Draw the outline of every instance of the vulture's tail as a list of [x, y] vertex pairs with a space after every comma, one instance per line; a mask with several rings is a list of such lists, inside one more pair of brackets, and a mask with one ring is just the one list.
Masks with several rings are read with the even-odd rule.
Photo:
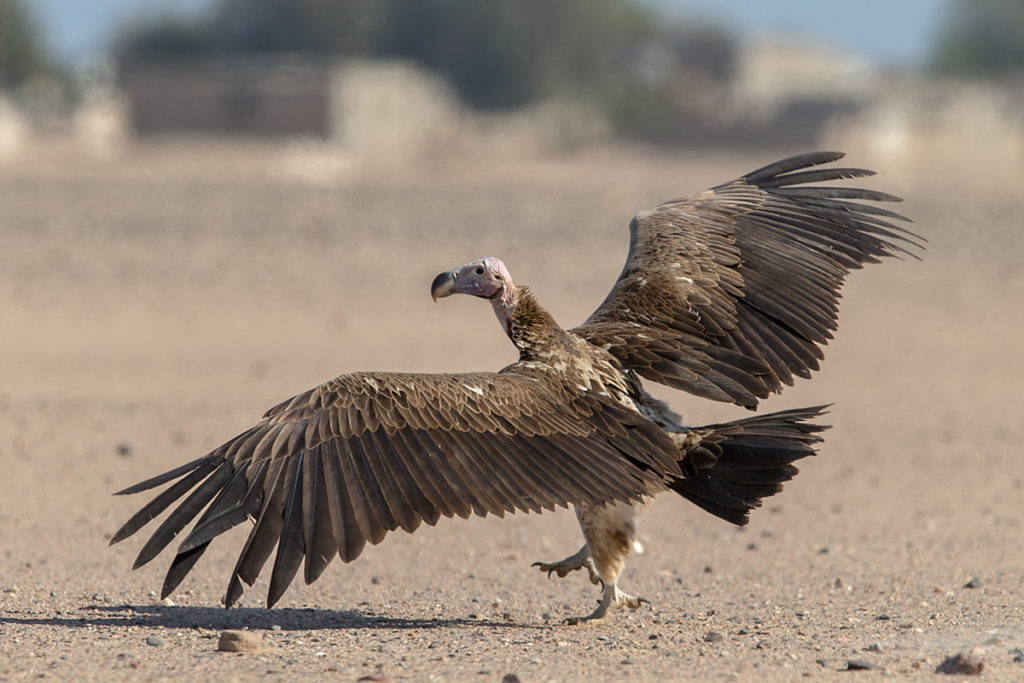
[[823, 439], [816, 434], [830, 427], [808, 422], [824, 414], [827, 405], [772, 413], [729, 422], [690, 429], [687, 433], [678, 435], [682, 457], [680, 461], [685, 477], [675, 481], [669, 486], [682, 496], [714, 515], [738, 525], [746, 525], [750, 510], [760, 507], [762, 499], [782, 491], [782, 484], [797, 474], [798, 469], [791, 463], [815, 453], [814, 445]]

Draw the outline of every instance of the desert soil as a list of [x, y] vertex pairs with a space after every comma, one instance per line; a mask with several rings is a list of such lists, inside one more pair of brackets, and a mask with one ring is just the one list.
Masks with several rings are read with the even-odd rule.
[[[353, 370], [451, 371], [497, 369], [514, 358], [488, 307], [466, 297], [433, 305], [427, 291], [434, 274], [482, 255], [498, 255], [565, 325], [577, 323], [602, 299], [625, 257], [628, 218], [659, 201], [701, 190], [794, 150], [718, 155], [607, 150], [544, 163], [417, 165], [408, 169], [333, 167], [267, 146], [165, 144], [138, 147], [118, 161], [88, 162], [57, 152], [0, 169], [0, 679], [331, 679], [499, 681], [508, 673], [522, 680], [747, 680], [929, 678], [947, 656], [975, 650], [988, 681], [1024, 679], [1024, 423], [1019, 399], [1024, 370], [1024, 193], [968, 193], [886, 173], [866, 183], [907, 197], [901, 208], [930, 243], [923, 261], [888, 261], [854, 274], [845, 292], [840, 331], [820, 372], [763, 404], [766, 410], [834, 402], [821, 452], [741, 530], [719, 521], [677, 497], [662, 496], [640, 520], [645, 553], [631, 557], [621, 584], [652, 602], [599, 626], [569, 627], [561, 619], [591, 611], [598, 591], [580, 575], [549, 581], [529, 564], [567, 556], [581, 543], [572, 512], [439, 522], [414, 534], [396, 533], [349, 565], [336, 561], [314, 585], [295, 582], [276, 609], [265, 610], [266, 573], [229, 612], [219, 604], [245, 530], [221, 538], [168, 602], [157, 596], [171, 553], [134, 572], [130, 568], [143, 536], [109, 547], [110, 534], [148, 498], [110, 496], [116, 490], [198, 456], [251, 424], [267, 407], [336, 374]], [[693, 424], [741, 417], [744, 410], [659, 390]], [[223, 629], [248, 629], [263, 636], [261, 652], [217, 653], [217, 636]], [[875, 669], [846, 674], [850, 660], [864, 660]]]

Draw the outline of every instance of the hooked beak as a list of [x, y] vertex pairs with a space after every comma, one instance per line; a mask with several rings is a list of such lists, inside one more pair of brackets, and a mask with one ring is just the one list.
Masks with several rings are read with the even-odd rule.
[[433, 281], [431, 285], [431, 296], [435, 303], [440, 298], [449, 296], [455, 293], [456, 274], [455, 271], [447, 271], [438, 275]]

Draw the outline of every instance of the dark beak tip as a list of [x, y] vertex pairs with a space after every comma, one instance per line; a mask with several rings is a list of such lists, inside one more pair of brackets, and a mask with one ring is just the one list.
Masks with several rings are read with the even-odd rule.
[[435, 302], [440, 298], [448, 296], [454, 292], [454, 278], [451, 271], [445, 271], [436, 276], [431, 285], [431, 297]]

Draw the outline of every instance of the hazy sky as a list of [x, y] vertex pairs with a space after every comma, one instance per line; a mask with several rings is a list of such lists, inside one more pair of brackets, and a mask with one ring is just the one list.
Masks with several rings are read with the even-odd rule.
[[[757, 37], [779, 35], [831, 45], [881, 64], [913, 66], [927, 58], [930, 40], [939, 27], [948, 0], [647, 0], [671, 13], [686, 16], [696, 13], [722, 23], [743, 36]], [[196, 11], [211, 5], [214, 0], [27, 0], [45, 29], [49, 43], [64, 60], [72, 61], [102, 52], [119, 25], [148, 14]]]
[[928, 56], [932, 39], [940, 28], [950, 0], [650, 0], [673, 13], [697, 13], [717, 20], [744, 36], [758, 37], [779, 35], [833, 45], [845, 51], [863, 56], [876, 63], [905, 66], [921, 64]]

